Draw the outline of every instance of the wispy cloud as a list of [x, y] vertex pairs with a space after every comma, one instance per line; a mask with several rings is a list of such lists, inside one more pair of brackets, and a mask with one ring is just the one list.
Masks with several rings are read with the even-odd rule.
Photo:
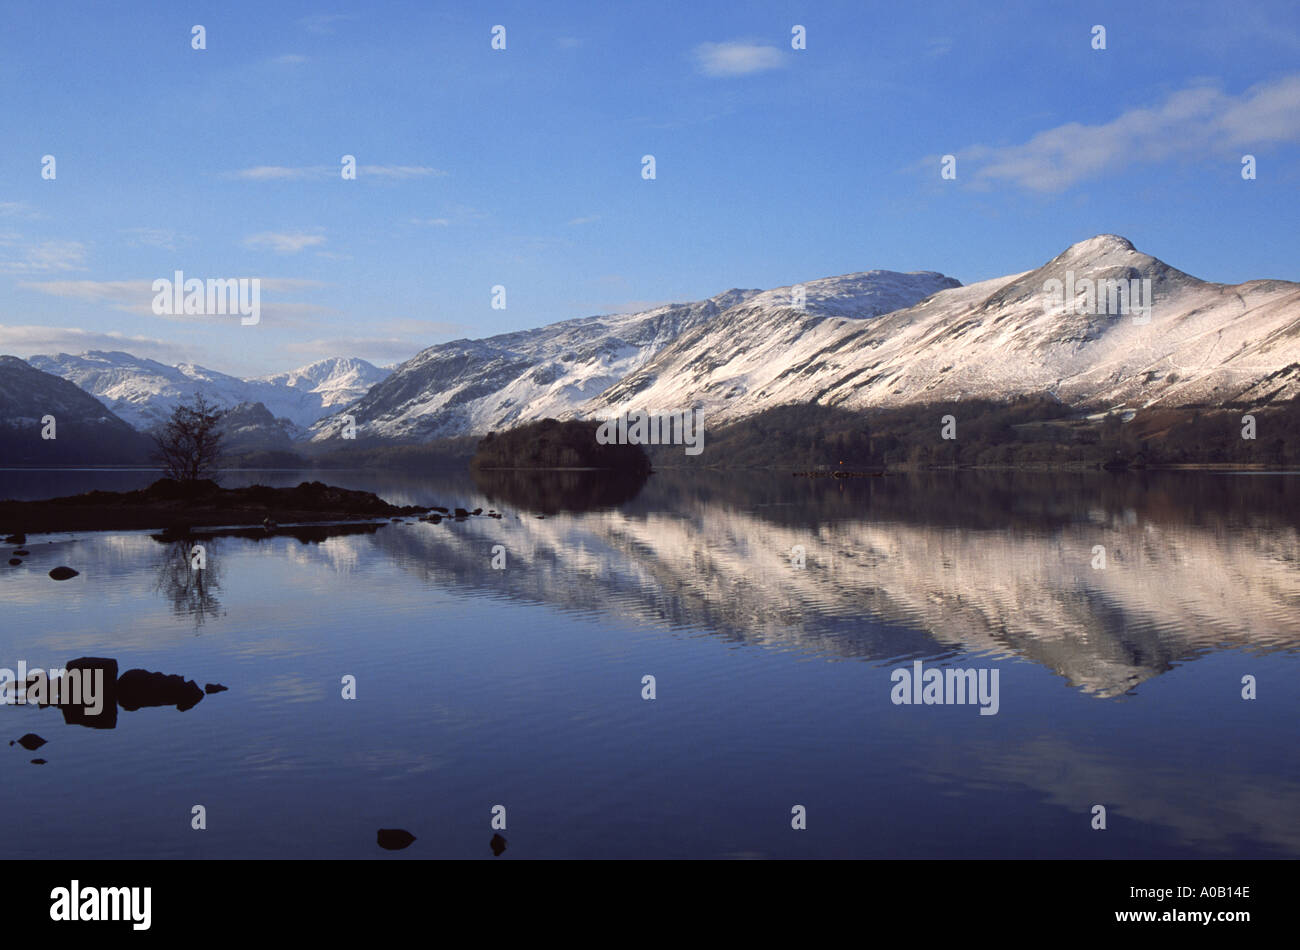
[[309, 32], [320, 35], [330, 34], [334, 32], [335, 27], [346, 21], [356, 19], [355, 15], [349, 14], [315, 14], [301, 18], [297, 22], [302, 28]]
[[390, 179], [401, 180], [431, 176], [436, 177], [446, 176], [448, 172], [425, 166], [364, 165], [360, 165], [358, 169], [358, 177], [365, 176], [381, 177]]
[[1094, 126], [1073, 122], [1042, 131], [1023, 144], [1000, 147], [974, 145], [955, 153], [968, 169], [973, 166], [972, 180], [983, 186], [1004, 182], [1035, 191], [1054, 192], [1134, 164], [1213, 155], [1276, 143], [1300, 141], [1300, 74], [1254, 86], [1235, 97], [1210, 84], [1179, 90], [1154, 107], [1130, 109], [1108, 122]]
[[567, 223], [571, 226], [577, 226], [594, 223], [600, 221], [600, 215], [591, 215], [572, 219]]
[[295, 254], [309, 247], [316, 247], [326, 243], [326, 238], [322, 233], [294, 232], [264, 232], [246, 237], [243, 242], [244, 247], [259, 250], [268, 250], [282, 254]]
[[308, 62], [308, 57], [300, 54], [283, 54], [272, 59], [272, 64], [283, 65], [299, 65]]
[[27, 220], [39, 219], [42, 215], [25, 202], [0, 202], [0, 217]]
[[[340, 177], [342, 164], [335, 166], [325, 165], [303, 166], [276, 166], [272, 165], [256, 166], [224, 173], [223, 178], [256, 181], [293, 181], [312, 180], [321, 181]], [[358, 180], [368, 177], [389, 180], [407, 180], [426, 177], [443, 177], [447, 175], [446, 171], [426, 166], [392, 165], [358, 165], [357, 170]]]
[[928, 40], [924, 54], [929, 58], [936, 58], [948, 54], [952, 49], [954, 44], [951, 37], [933, 37]]
[[[152, 305], [155, 294], [152, 288], [153, 278], [148, 279], [107, 281], [77, 280], [22, 282], [18, 286], [56, 297], [80, 300], [106, 306], [112, 309], [145, 317], [156, 317], [175, 322], [194, 322], [198, 318], [193, 315], [172, 314], [154, 315]], [[289, 325], [305, 325], [311, 320], [338, 314], [336, 309], [322, 305], [279, 300], [264, 300], [262, 306], [263, 321]], [[290, 294], [325, 286], [317, 281], [293, 278], [259, 278], [262, 294]], [[174, 277], [173, 271], [157, 276], [170, 280]], [[204, 277], [200, 274], [189, 273], [185, 278]], [[239, 276], [235, 275], [205, 275], [210, 276]]]
[[740, 41], [717, 43], [703, 43], [696, 47], [694, 52], [698, 68], [706, 75], [720, 77], [747, 75], [784, 66], [785, 61], [780, 50], [773, 46]]
[[0, 351], [26, 356], [38, 354], [81, 353], [90, 350], [126, 350], [136, 355], [168, 362], [183, 362], [186, 358], [186, 348], [181, 344], [147, 337], [72, 328], [37, 326], [0, 326]]
[[42, 241], [32, 242], [15, 233], [2, 233], [0, 237], [0, 272], [16, 274], [85, 270], [86, 247], [82, 242], [70, 241]]
[[130, 245], [152, 247], [167, 250], [175, 250], [179, 243], [184, 243], [184, 239], [179, 237], [174, 230], [160, 228], [139, 227], [123, 229], [119, 232], [126, 236]]
[[18, 286], [54, 296], [109, 304], [121, 309], [128, 309], [131, 304], [152, 300], [151, 280], [92, 281], [88, 280], [69, 280], [65, 281], [23, 282]]
[[448, 218], [410, 218], [409, 223], [420, 226], [445, 227], [449, 226], [451, 222]]

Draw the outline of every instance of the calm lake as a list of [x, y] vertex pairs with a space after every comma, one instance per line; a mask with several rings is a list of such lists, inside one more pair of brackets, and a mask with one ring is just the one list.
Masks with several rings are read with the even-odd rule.
[[[504, 517], [384, 524], [359, 533], [204, 538], [206, 569], [191, 570], [188, 543], [157, 541], [147, 532], [29, 535], [21, 565], [0, 564], [0, 667], [56, 668], [82, 655], [228, 687], [193, 706], [120, 709], [113, 729], [66, 724], [57, 708], [2, 705], [4, 850], [9, 858], [193, 857], [492, 858], [492, 807], [506, 806], [505, 858], [1300, 857], [1300, 475], [1204, 473], [1057, 475], [958, 473], [837, 480], [754, 474], [697, 478], [658, 472], [642, 486], [591, 485], [589, 478], [473, 480], [468, 474], [420, 476], [371, 472], [227, 473], [221, 484], [323, 482], [376, 492], [392, 503], [492, 508]], [[147, 486], [153, 472], [0, 471], [0, 499]], [[983, 670], [997, 703], [897, 703], [896, 669], [911, 673], [921, 670]], [[378, 828], [404, 828], [418, 839], [399, 853], [377, 848]], [[7, 742], [30, 731], [48, 741], [35, 752]], [[62, 564], [81, 574], [57, 583], [46, 572]], [[194, 805], [206, 809], [206, 829], [191, 828]], [[795, 805], [806, 810], [806, 829], [791, 828]], [[1105, 830], [1094, 829], [1094, 805], [1105, 806]], [[356, 699], [344, 699], [344, 677], [355, 677]]]

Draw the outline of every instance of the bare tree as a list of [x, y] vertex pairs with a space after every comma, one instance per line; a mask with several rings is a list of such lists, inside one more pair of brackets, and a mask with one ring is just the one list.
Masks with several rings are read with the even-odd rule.
[[219, 426], [225, 412], [207, 400], [200, 392], [187, 403], [178, 404], [169, 419], [152, 433], [157, 447], [156, 457], [168, 477], [184, 483], [210, 477], [215, 473], [222, 453], [222, 433]]

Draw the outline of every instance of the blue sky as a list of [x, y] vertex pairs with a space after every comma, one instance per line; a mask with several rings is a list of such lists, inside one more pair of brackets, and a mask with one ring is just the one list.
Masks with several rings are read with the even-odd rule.
[[[243, 374], [275, 372], [335, 354], [393, 363], [432, 343], [542, 325], [557, 320], [876, 268], [942, 271], [966, 283], [1034, 268], [1079, 239], [1110, 231], [1196, 277], [1232, 283], [1266, 276], [1300, 281], [1300, 9], [1293, 3], [669, 3], [329, 4], [220, 2], [9, 5], [0, 49], [0, 352], [20, 354], [111, 348]], [[151, 282], [179, 270], [195, 278], [260, 277], [263, 321], [248, 327], [231, 317], [157, 317], [150, 312]], [[941, 155], [957, 156], [957, 180], [940, 179]], [[1241, 179], [1241, 157], [1256, 155], [1257, 180]], [[357, 180], [339, 176], [342, 155], [356, 156]], [[206, 50], [191, 49], [192, 25], [206, 27]], [[491, 309], [492, 286], [506, 286], [506, 310]], [[806, 27], [807, 49], [791, 49], [793, 25]], [[656, 156], [656, 179], [641, 178], [644, 154]], [[1106, 26], [1106, 50], [1091, 48], [1095, 24]], [[506, 27], [506, 50], [490, 48], [496, 24]], [[55, 156], [57, 178], [41, 179], [44, 155]]]

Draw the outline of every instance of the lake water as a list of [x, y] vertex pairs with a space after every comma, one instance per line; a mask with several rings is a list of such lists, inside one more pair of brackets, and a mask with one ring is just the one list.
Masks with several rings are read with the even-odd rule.
[[[1132, 473], [1121, 475], [940, 474], [831, 481], [751, 474], [694, 478], [659, 472], [640, 488], [593, 487], [574, 475], [554, 489], [525, 482], [476, 483], [467, 475], [266, 472], [229, 474], [222, 484], [313, 480], [374, 491], [394, 503], [496, 508], [503, 518], [386, 525], [331, 537], [204, 538], [206, 570], [190, 570], [188, 545], [133, 532], [29, 535], [22, 565], [0, 567], [0, 667], [52, 667], [83, 655], [229, 687], [188, 708], [121, 709], [112, 730], [66, 724], [58, 709], [0, 705], [7, 740], [35, 732], [48, 741], [35, 752], [5, 743], [0, 801], [7, 857], [491, 857], [492, 806], [505, 805], [508, 857], [1300, 857], [1300, 474]], [[997, 714], [982, 715], [980, 704], [895, 704], [893, 672], [923, 668], [997, 671]], [[0, 498], [148, 485], [151, 472], [0, 472]], [[418, 839], [399, 853], [377, 848], [378, 828], [405, 828]], [[81, 571], [68, 582], [46, 576], [58, 564]], [[194, 805], [206, 809], [206, 830], [190, 827]], [[1106, 807], [1106, 830], [1092, 828], [1094, 805]], [[792, 829], [793, 807], [806, 809], [806, 830]], [[1242, 699], [1244, 676], [1255, 677], [1256, 699]], [[343, 698], [343, 677], [356, 677], [356, 699]], [[644, 676], [654, 676], [655, 699], [643, 699]]]

